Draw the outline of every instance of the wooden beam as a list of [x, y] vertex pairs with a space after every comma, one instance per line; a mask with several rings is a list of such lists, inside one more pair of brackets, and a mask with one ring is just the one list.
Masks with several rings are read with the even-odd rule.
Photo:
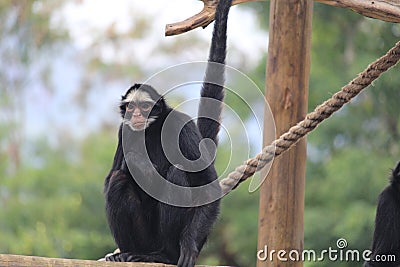
[[[348, 8], [364, 16], [388, 22], [400, 23], [400, 2], [397, 0], [316, 0], [314, 1], [337, 7]], [[204, 4], [203, 10], [197, 14], [183, 21], [166, 25], [165, 31], [165, 35], [169, 36], [181, 34], [199, 27], [207, 27], [214, 19], [216, 6], [219, 0], [202, 0]], [[234, 0], [232, 5], [235, 5], [249, 2], [264, 1], [266, 0]]]
[[[275, 120], [277, 136], [287, 131], [288, 127], [303, 119], [307, 113], [310, 64], [313, 0], [271, 0], [270, 13], [269, 41], [266, 76], [266, 97]], [[303, 262], [290, 260], [289, 253], [295, 249], [301, 256], [304, 242], [304, 202], [306, 159], [306, 140], [302, 139], [290, 150], [274, 161], [270, 172], [260, 189], [258, 252], [267, 246], [269, 250], [259, 257], [263, 258], [273, 251], [285, 250], [286, 255], [280, 255], [283, 260], [278, 259], [278, 253], [273, 254], [272, 258], [257, 261], [257, 267], [274, 266], [286, 267], [284, 266], [298, 267], [303, 266]], [[268, 144], [270, 137], [264, 128], [264, 145]], [[270, 125], [266, 121], [263, 125]]]
[[[86, 267], [173, 267], [175, 266], [165, 264], [155, 263], [130, 263], [110, 262], [100, 261], [82, 260], [72, 259], [50, 258], [31, 256], [14, 255], [6, 254], [0, 254], [0, 267], [59, 267], [71, 267], [75, 266]], [[200, 267], [208, 267], [206, 266], [197, 266]]]
[[400, 0], [315, 0], [318, 2], [337, 7], [348, 8], [359, 14], [372, 18], [382, 20], [382, 21], [400, 23]]

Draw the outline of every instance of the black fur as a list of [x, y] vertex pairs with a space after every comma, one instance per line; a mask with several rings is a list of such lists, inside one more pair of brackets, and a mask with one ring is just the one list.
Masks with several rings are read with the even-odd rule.
[[201, 98], [199, 107], [197, 124], [200, 132], [203, 138], [209, 138], [214, 141], [215, 145], [218, 142], [217, 137], [220, 127], [220, 117], [223, 105], [216, 103], [218, 101], [222, 103], [224, 96], [223, 84], [225, 80], [224, 67], [226, 54], [227, 24], [227, 17], [232, 0], [220, 0], [215, 17], [215, 24], [209, 56], [209, 62], [214, 62], [217, 64], [208, 64], [201, 92]]
[[[389, 267], [400, 266], [400, 161], [393, 171], [390, 179], [390, 183], [381, 193], [378, 200], [378, 205], [376, 215], [374, 236], [373, 236], [371, 261], [365, 263], [364, 267], [372, 267], [385, 266]], [[381, 255], [395, 255], [397, 261], [393, 262], [379, 262]]]
[[[130, 119], [131, 114], [127, 110], [129, 104], [124, 101], [133, 90], [140, 90], [146, 92], [156, 102], [149, 115], [157, 119], [143, 131], [133, 131], [121, 123], [118, 136], [118, 144], [112, 168], [105, 181], [106, 212], [110, 229], [121, 252], [107, 257], [107, 261], [128, 261], [159, 262], [171, 264], [176, 264], [181, 267], [193, 267], [200, 252], [219, 213], [219, 200], [205, 205], [194, 207], [177, 207], [160, 202], [147, 194], [136, 182], [138, 178], [147, 183], [152, 184], [152, 178], [159, 174], [168, 181], [181, 186], [193, 187], [207, 184], [217, 179], [217, 174], [212, 163], [200, 171], [189, 171], [185, 168], [178, 168], [181, 164], [178, 157], [167, 158], [161, 143], [161, 130], [167, 123], [169, 128], [166, 144], [173, 155], [181, 153], [188, 160], [197, 160], [201, 163], [208, 162], [213, 163], [214, 151], [208, 151], [209, 155], [205, 155], [200, 152], [200, 141], [204, 138], [210, 138], [216, 142], [220, 124], [221, 105], [211, 105], [202, 99], [211, 98], [219, 101], [223, 101], [224, 66], [220, 65], [216, 69], [208, 64], [204, 82], [201, 94], [202, 98], [199, 108], [199, 113], [212, 118], [216, 118], [216, 121], [204, 118], [198, 119], [197, 125], [186, 115], [170, 108], [153, 87], [143, 84], [136, 84], [130, 88], [122, 98], [120, 109], [123, 118]], [[218, 5], [209, 59], [210, 62], [225, 63], [227, 17], [232, 0], [220, 0]], [[165, 192], [164, 188], [159, 188], [159, 193], [172, 198], [173, 192]], [[179, 136], [178, 145], [167, 139]], [[221, 85], [210, 84], [205, 81], [217, 81]], [[212, 190], [220, 191], [218, 184]], [[164, 124], [167, 118], [169, 122]], [[188, 198], [193, 196], [189, 193]]]

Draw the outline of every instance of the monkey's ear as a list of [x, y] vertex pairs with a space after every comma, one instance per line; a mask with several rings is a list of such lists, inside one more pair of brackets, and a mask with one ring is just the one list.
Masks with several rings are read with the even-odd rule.
[[163, 112], [167, 106], [166, 102], [163, 96], [160, 96], [156, 102], [156, 104], [155, 105], [161, 108], [162, 108]]
[[400, 162], [398, 162], [397, 166], [395, 168], [392, 172], [391, 182], [394, 183], [399, 183], [400, 181]]
[[123, 117], [121, 118], [124, 118], [126, 111], [127, 103], [122, 100], [120, 103], [119, 107], [121, 116]]
[[157, 102], [164, 103], [165, 105], [165, 100], [163, 96], [160, 96], [157, 101]]

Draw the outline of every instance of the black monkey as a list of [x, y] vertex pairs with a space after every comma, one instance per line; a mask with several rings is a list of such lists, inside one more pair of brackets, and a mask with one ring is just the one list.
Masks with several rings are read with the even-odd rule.
[[[112, 168], [105, 180], [106, 214], [111, 231], [121, 252], [105, 258], [109, 261], [128, 261], [159, 262], [177, 265], [181, 267], [193, 267], [196, 260], [219, 213], [219, 200], [203, 204], [197, 201], [198, 196], [193, 190], [202, 185], [211, 184], [202, 194], [209, 195], [221, 194], [214, 165], [214, 160], [217, 137], [220, 127], [220, 117], [224, 95], [223, 89], [226, 51], [226, 37], [227, 19], [232, 0], [220, 0], [216, 11], [215, 22], [208, 63], [202, 88], [197, 125], [188, 116], [169, 107], [162, 96], [151, 86], [144, 84], [134, 84], [121, 99], [120, 110], [123, 120], [119, 130], [117, 147]], [[164, 200], [171, 199], [173, 203], [182, 198], [191, 200], [194, 206], [185, 205], [175, 206], [156, 199], [146, 191], [150, 187]], [[158, 184], [154, 181], [165, 181], [190, 188], [181, 195]], [[210, 147], [204, 145], [203, 139], [211, 140], [216, 144]]]
[[[375, 228], [372, 245], [372, 254], [370, 257], [371, 261], [365, 263], [363, 267], [376, 267], [380, 266], [391, 267], [400, 266], [400, 161], [393, 171], [390, 179], [390, 183], [380, 194], [378, 201], [375, 223]], [[382, 261], [387, 255], [395, 255], [395, 262]]]

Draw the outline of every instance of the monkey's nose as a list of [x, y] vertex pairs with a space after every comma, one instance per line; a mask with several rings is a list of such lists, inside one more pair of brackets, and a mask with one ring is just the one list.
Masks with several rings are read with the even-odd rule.
[[136, 108], [135, 109], [133, 112], [133, 116], [135, 117], [139, 117], [142, 116], [140, 109]]

